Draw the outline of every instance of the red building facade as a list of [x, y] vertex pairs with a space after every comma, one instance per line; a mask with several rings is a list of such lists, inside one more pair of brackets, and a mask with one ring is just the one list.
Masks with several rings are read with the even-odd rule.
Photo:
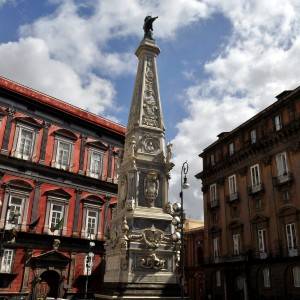
[[[0, 78], [0, 173], [1, 177], [0, 204], [1, 255], [0, 260], [0, 297], [25, 297], [30, 295], [34, 298], [49, 297], [71, 297], [84, 292], [87, 277], [89, 273], [89, 292], [98, 290], [103, 270], [102, 256], [105, 231], [109, 230], [109, 222], [117, 195], [117, 158], [119, 149], [123, 147], [125, 132], [125, 127], [56, 99], [1, 77]], [[92, 260], [92, 272], [90, 268], [89, 260]], [[90, 241], [96, 245], [91, 249]], [[89, 257], [88, 252], [94, 252]]]

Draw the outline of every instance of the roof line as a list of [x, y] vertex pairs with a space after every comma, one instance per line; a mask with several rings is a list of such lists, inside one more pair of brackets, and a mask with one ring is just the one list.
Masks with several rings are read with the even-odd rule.
[[293, 97], [299, 93], [300, 91], [300, 86], [298, 86], [298, 87], [288, 93], [283, 94], [284, 92], [280, 93], [277, 97], [278, 97], [278, 100], [274, 102], [259, 112], [230, 131], [223, 137], [217, 140], [216, 140], [205, 148], [203, 150], [198, 156], [201, 158], [204, 153], [205, 152], [226, 139], [227, 139], [235, 133], [235, 132], [251, 123], [261, 116], [270, 111], [276, 106], [286, 100]]
[[6, 78], [0, 75], [0, 87], [26, 97], [30, 99], [41, 103], [55, 108], [64, 112], [66, 112], [74, 116], [79, 117], [89, 122], [94, 123], [103, 127], [109, 130], [119, 134], [124, 135], [126, 131], [126, 127], [123, 125], [113, 121], [106, 118], [87, 111], [62, 100], [51, 96], [16, 82]]

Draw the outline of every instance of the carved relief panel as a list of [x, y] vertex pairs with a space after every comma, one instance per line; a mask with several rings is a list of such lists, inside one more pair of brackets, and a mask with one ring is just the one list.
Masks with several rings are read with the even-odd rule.
[[145, 61], [145, 83], [143, 97], [143, 105], [142, 124], [145, 125], [153, 127], [159, 127], [159, 107], [156, 93], [154, 89], [154, 81], [155, 77], [154, 70], [154, 63], [153, 58], [149, 57], [147, 57]]

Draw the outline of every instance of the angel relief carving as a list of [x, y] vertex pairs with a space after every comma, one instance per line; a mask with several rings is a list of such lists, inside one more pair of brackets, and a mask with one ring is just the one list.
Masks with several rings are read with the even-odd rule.
[[145, 85], [143, 101], [143, 110], [142, 123], [145, 125], [154, 127], [158, 127], [159, 125], [158, 121], [159, 119], [158, 114], [159, 110], [155, 93], [153, 89], [153, 79], [154, 81], [153, 64], [151, 58], [147, 58], [146, 62], [145, 81]]
[[144, 180], [144, 191], [145, 199], [147, 200], [150, 207], [154, 207], [155, 199], [157, 198], [159, 189], [159, 180], [157, 172], [153, 171], [150, 171], [146, 176]]

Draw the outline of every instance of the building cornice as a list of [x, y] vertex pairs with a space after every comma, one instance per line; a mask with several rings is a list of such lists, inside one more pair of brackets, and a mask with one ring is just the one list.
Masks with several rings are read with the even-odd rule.
[[22, 96], [27, 98], [33, 101], [37, 102], [66, 113], [75, 117], [102, 127], [110, 131], [121, 135], [125, 135], [126, 127], [120, 124], [116, 123], [101, 116], [96, 115], [92, 113], [79, 108], [61, 100], [50, 96], [20, 84], [6, 78], [0, 75], [0, 89], [6, 90]]
[[208, 151], [210, 150], [217, 145], [218, 145], [231, 139], [235, 133], [236, 134], [239, 131], [244, 129], [245, 128], [250, 127], [257, 122], [257, 120], [264, 118], [271, 114], [281, 106], [286, 105], [288, 101], [292, 101], [295, 97], [299, 96], [300, 92], [300, 86], [291, 91], [284, 91], [275, 97], [279, 99], [273, 103], [240, 125], [229, 132], [224, 132], [218, 135], [219, 139], [214, 142], [205, 148], [198, 156], [201, 157]]

